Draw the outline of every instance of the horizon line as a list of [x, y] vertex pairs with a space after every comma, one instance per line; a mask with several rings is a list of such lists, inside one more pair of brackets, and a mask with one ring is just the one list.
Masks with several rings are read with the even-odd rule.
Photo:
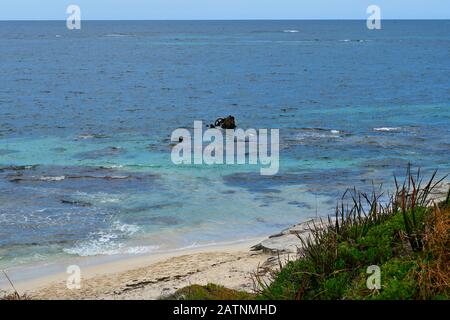
[[[299, 19], [283, 18], [278, 19], [270, 18], [250, 18], [248, 19], [81, 19], [81, 21], [365, 21], [368, 19], [360, 18], [303, 18]], [[450, 20], [450, 18], [383, 18], [382, 21], [446, 21]], [[56, 21], [54, 22], [66, 21], [66, 19], [0, 19], [0, 22], [12, 22], [16, 21], [31, 22], [45, 22]]]

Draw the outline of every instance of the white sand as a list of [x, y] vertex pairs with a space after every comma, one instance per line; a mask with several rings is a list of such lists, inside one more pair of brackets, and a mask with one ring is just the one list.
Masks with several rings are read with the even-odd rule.
[[81, 288], [69, 290], [66, 284], [68, 274], [61, 273], [15, 284], [20, 293], [27, 293], [34, 299], [155, 299], [173, 293], [178, 289], [191, 284], [202, 284], [213, 283], [222, 285], [229, 288], [252, 292], [254, 285], [252, 275], [263, 264], [268, 265], [267, 260], [271, 256], [260, 252], [250, 252], [250, 247], [259, 241], [253, 241], [237, 244], [202, 248], [121, 260], [82, 268]]

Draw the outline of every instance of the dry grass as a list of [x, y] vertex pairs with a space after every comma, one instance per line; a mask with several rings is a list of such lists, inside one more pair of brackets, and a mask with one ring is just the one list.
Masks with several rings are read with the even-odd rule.
[[13, 292], [12, 293], [4, 292], [0, 291], [0, 300], [31, 300], [31, 299], [28, 295], [24, 294], [21, 295], [16, 289], [12, 281], [6, 272], [3, 270], [2, 272], [10, 284], [10, 285], [13, 290]]
[[24, 294], [25, 295], [19, 295], [16, 291], [15, 293], [11, 293], [0, 296], [0, 300], [31, 300], [31, 299], [28, 295]]
[[170, 296], [165, 298], [164, 300], [252, 300], [255, 298], [254, 295], [244, 292], [226, 288], [222, 286], [214, 284], [208, 284], [204, 286], [198, 285], [191, 285], [178, 290], [177, 292]]
[[423, 299], [437, 295], [450, 296], [450, 209], [447, 205], [441, 208], [436, 206], [433, 214], [429, 216], [423, 239], [424, 241], [424, 257], [420, 265], [419, 277], [420, 293]]

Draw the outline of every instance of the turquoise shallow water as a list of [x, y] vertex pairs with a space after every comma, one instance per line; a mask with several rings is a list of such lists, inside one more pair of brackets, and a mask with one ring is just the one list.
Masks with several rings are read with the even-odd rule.
[[[2, 76], [0, 80], [0, 267], [9, 267], [39, 261], [84, 256], [146, 253], [263, 236], [306, 218], [331, 213], [336, 201], [346, 188], [354, 185], [365, 188], [372, 182], [389, 184], [394, 173], [402, 174], [409, 162], [428, 171], [438, 168], [442, 174], [449, 173], [450, 102], [449, 79], [450, 22], [446, 21], [386, 21], [381, 31], [368, 31], [363, 21], [346, 21], [112, 22], [88, 22], [80, 32], [69, 32], [61, 22], [0, 22], [0, 51]], [[170, 160], [172, 130], [181, 127], [192, 128], [195, 119], [207, 122], [232, 113], [241, 128], [280, 128], [280, 171], [276, 176], [262, 177], [258, 167], [225, 165], [175, 166]]]

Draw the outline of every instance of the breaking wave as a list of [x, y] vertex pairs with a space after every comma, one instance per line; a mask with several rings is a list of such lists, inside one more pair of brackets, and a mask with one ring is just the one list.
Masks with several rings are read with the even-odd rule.
[[91, 239], [86, 241], [81, 241], [73, 247], [63, 249], [64, 252], [70, 254], [84, 257], [87, 256], [108, 255], [123, 254], [131, 254], [148, 252], [156, 250], [158, 246], [134, 247], [126, 247], [124, 243], [120, 240], [131, 236], [140, 230], [140, 227], [136, 225], [126, 224], [120, 223], [119, 221], [115, 221], [110, 229], [99, 231], [91, 235]]
[[378, 128], [374, 128], [373, 130], [375, 131], [384, 132], [399, 131], [401, 129], [398, 127], [382, 127]]

